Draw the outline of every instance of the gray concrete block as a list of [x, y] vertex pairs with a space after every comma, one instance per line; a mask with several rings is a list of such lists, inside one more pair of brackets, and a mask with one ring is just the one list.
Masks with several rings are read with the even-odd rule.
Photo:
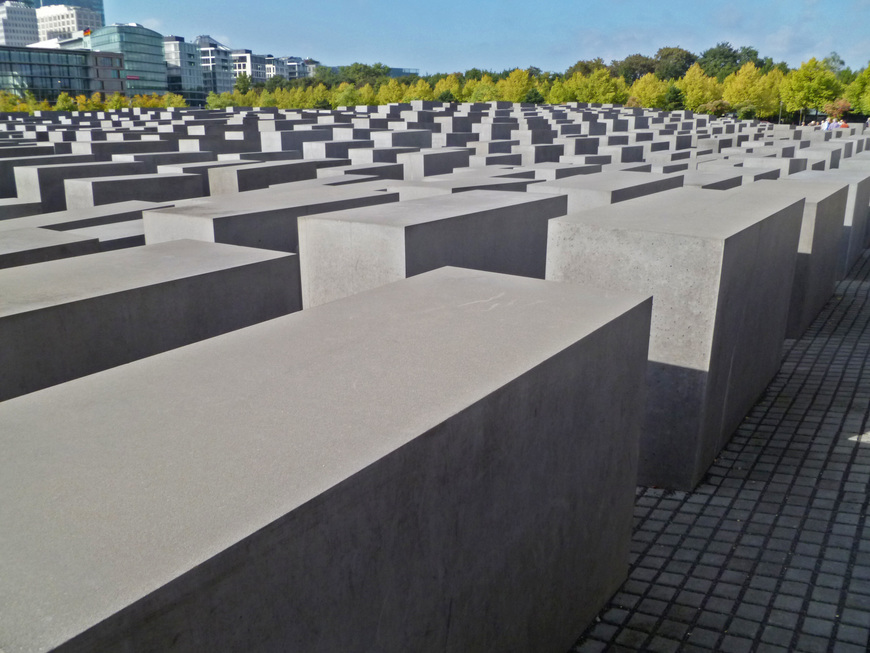
[[222, 195], [266, 188], [271, 185], [315, 178], [317, 174], [317, 165], [314, 161], [293, 160], [283, 161], [248, 163], [232, 166], [215, 166], [208, 168], [209, 190], [210, 195]]
[[176, 242], [77, 257], [0, 270], [0, 367], [0, 397], [1, 401], [295, 311], [300, 309], [297, 257], [259, 250], [191, 241]]
[[77, 209], [109, 204], [130, 200], [136, 200], [156, 202], [163, 202], [202, 197], [202, 184], [200, 176], [192, 174], [178, 174], [156, 173], [154, 174], [122, 175], [115, 176], [65, 180], [64, 185], [67, 206], [71, 209]]
[[755, 184], [718, 193], [688, 187], [550, 220], [546, 279], [581, 283], [611, 290], [653, 294], [654, 299], [648, 375], [648, 405], [640, 446], [639, 484], [692, 490], [778, 368], [788, 312], [791, 287], [800, 232], [803, 202], [786, 200]]
[[25, 166], [70, 163], [91, 162], [95, 160], [92, 155], [78, 155], [63, 154], [59, 155], [46, 155], [8, 158], [0, 158], [0, 197], [6, 198], [18, 196], [15, 181], [15, 170]]
[[848, 185], [842, 182], [838, 184], [833, 177], [827, 182], [810, 183], [792, 177], [781, 180], [757, 182], [762, 188], [767, 186], [770, 192], [782, 197], [804, 198], [805, 202], [794, 279], [792, 287], [786, 338], [799, 338], [831, 297], [838, 278], [839, 256], [848, 195]]
[[838, 269], [838, 279], [842, 279], [860, 257], [862, 252], [867, 245], [868, 223], [868, 204], [870, 204], [870, 169], [845, 168], [832, 171], [807, 171], [795, 176], [796, 180], [806, 183], [822, 182], [826, 183], [831, 181], [848, 184], [849, 187], [843, 231], [841, 239]]
[[144, 225], [142, 218], [134, 220], [86, 227], [70, 230], [63, 233], [78, 235], [97, 239], [99, 246], [99, 251], [110, 251], [132, 247], [145, 246]]
[[2, 221], [0, 221], [0, 233], [13, 229], [45, 227], [53, 230], [62, 231], [87, 227], [142, 219], [143, 210], [166, 208], [172, 204], [138, 201], [121, 202], [110, 205], [40, 214]]
[[403, 202], [303, 217], [299, 218], [299, 244], [303, 305], [308, 308], [447, 265], [533, 277], [543, 278], [546, 254], [547, 220], [566, 213], [567, 200], [564, 196], [495, 191], [472, 191], [459, 194], [441, 195]]
[[21, 228], [13, 230], [4, 231], [0, 237], [0, 268], [8, 268], [99, 252], [99, 245], [96, 238], [38, 228]]
[[375, 189], [350, 186], [327, 186], [294, 188], [295, 184], [210, 198], [180, 202], [171, 209], [145, 212], [144, 218], [146, 242], [150, 244], [184, 238], [294, 252], [298, 251], [297, 218], [304, 215], [334, 211], [398, 201], [398, 193], [383, 192], [383, 182]]
[[568, 212], [570, 213], [620, 202], [680, 187], [683, 183], [682, 174], [667, 174], [618, 171], [609, 171], [596, 174], [564, 178], [530, 186], [527, 192], [544, 193], [562, 193], [568, 196]]
[[[73, 179], [128, 175], [146, 172], [146, 164], [139, 162], [118, 162], [107, 161], [87, 163], [78, 162], [67, 164], [35, 165], [16, 168], [14, 174], [19, 199], [31, 202], [41, 202], [44, 212], [62, 211], [67, 208], [65, 190], [65, 181]], [[123, 200], [138, 199], [132, 196], [122, 198]]]
[[268, 322], [0, 404], [0, 520], [4, 525], [0, 546], [0, 630], [6, 651], [173, 650], [438, 651], [567, 650], [626, 576], [634, 499], [634, 473], [650, 302], [539, 281], [448, 268], [354, 298]]
[[470, 154], [467, 148], [442, 148], [438, 149], [424, 149], [416, 152], [397, 154], [397, 162], [405, 165], [405, 180], [416, 180], [430, 176], [448, 174], [457, 168], [468, 167]]

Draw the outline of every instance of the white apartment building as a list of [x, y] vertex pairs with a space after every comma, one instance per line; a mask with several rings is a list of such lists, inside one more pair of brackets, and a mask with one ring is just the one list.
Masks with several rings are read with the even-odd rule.
[[83, 7], [66, 5], [49, 5], [40, 7], [35, 10], [38, 25], [39, 41], [45, 41], [53, 39], [63, 39], [72, 38], [74, 33], [90, 29], [94, 29], [104, 26], [100, 13], [91, 9]]
[[268, 79], [272, 78], [279, 75], [285, 79], [289, 79], [289, 69], [286, 62], [281, 58], [269, 54], [265, 56], [266, 71], [266, 75]]
[[21, 47], [40, 41], [36, 15], [36, 10], [21, 2], [4, 2], [0, 7], [0, 45]]
[[264, 82], [267, 80], [267, 65], [266, 56], [253, 54], [251, 50], [241, 49], [236, 50], [232, 50], [233, 68], [233, 76], [235, 78], [244, 73], [248, 75], [253, 83]]

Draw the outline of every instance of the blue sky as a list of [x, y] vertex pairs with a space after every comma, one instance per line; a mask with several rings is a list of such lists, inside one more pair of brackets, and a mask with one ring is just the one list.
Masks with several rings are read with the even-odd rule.
[[105, 0], [106, 22], [138, 22], [165, 35], [174, 34], [189, 40], [206, 33], [231, 47], [252, 49], [255, 53], [311, 57], [329, 65], [345, 65], [357, 61], [420, 69], [421, 74], [460, 71], [473, 67], [495, 70], [533, 66], [560, 73], [579, 60], [600, 56], [607, 62], [635, 53], [652, 56], [660, 46], [680, 46], [697, 54], [721, 41], [756, 47], [761, 55], [796, 66], [813, 56], [821, 58], [836, 50], [852, 69], [864, 68], [870, 59], [870, 0], [848, 0], [837, 3], [818, 0], [731, 0], [727, 2], [615, 0], [600, 2], [562, 0], [534, 2], [515, 0], [447, 0], [424, 2], [385, 0], [336, 0], [301, 3], [261, 0], [247, 3], [222, 0]]

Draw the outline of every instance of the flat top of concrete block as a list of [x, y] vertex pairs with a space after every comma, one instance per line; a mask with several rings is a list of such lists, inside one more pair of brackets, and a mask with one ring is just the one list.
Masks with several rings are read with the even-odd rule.
[[788, 178], [799, 180], [806, 182], [826, 182], [835, 180], [850, 184], [862, 182], [870, 178], [870, 167], [863, 169], [856, 167], [842, 167], [834, 169], [822, 171], [808, 170], [793, 174]]
[[[23, 228], [5, 231], [0, 239], [0, 256], [6, 254], [87, 241], [94, 240], [93, 236], [76, 235], [69, 232], [62, 232], [39, 228]], [[4, 304], [4, 298], [0, 298], [0, 305]]]
[[309, 206], [352, 198], [365, 197], [384, 193], [382, 185], [380, 189], [361, 188], [358, 184], [337, 186], [323, 185], [307, 185], [303, 188], [296, 187], [297, 182], [276, 185], [269, 188], [230, 194], [211, 198], [200, 198], [175, 202], [175, 207], [153, 211], [160, 214], [182, 215], [193, 218], [211, 219], [239, 215]]
[[65, 184], [110, 183], [126, 183], [131, 181], [144, 180], [150, 180], [160, 178], [164, 179], [179, 178], [195, 178], [198, 182], [200, 176], [192, 173], [182, 173], [156, 172], [154, 173], [146, 173], [126, 175], [115, 175], [103, 177], [89, 177], [63, 180]]
[[98, 206], [54, 212], [5, 220], [0, 220], [0, 231], [30, 227], [58, 227], [71, 223], [87, 222], [93, 220], [105, 219], [109, 220], [114, 216], [118, 216], [126, 220], [141, 218], [141, 212], [145, 210], [167, 208], [172, 207], [174, 203], [162, 203], [137, 200], [128, 201]]
[[771, 187], [765, 186], [760, 192], [752, 190], [756, 183], [717, 193], [696, 187], [684, 187], [665, 191], [644, 197], [569, 214], [553, 219], [560, 224], [576, 224], [593, 226], [602, 229], [675, 234], [692, 238], [723, 240], [741, 231], [755, 223], [795, 203], [804, 201], [771, 192]]
[[75, 234], [91, 238], [96, 238], [100, 241], [108, 241], [139, 236], [144, 236], [144, 221], [140, 219], [100, 225], [72, 230], [60, 233]]
[[402, 228], [441, 220], [514, 206], [531, 205], [550, 199], [551, 195], [530, 194], [507, 191], [476, 190], [457, 194], [432, 196], [400, 202], [368, 207], [363, 207], [309, 216], [301, 219], [323, 220], [377, 224], [381, 226]]
[[569, 191], [574, 190], [611, 191], [618, 190], [634, 186], [650, 184], [661, 181], [670, 181], [682, 174], [643, 173], [621, 170], [606, 170], [599, 173], [587, 175], [572, 176], [545, 182], [537, 187], [538, 189], [549, 188]]
[[290, 255], [273, 251], [189, 240], [178, 240], [158, 244], [46, 262], [36, 265], [0, 270], [0, 318], [11, 315], [112, 293], [124, 292], [142, 287], [278, 258]]
[[0, 524], [0, 631], [6, 651], [47, 650], [144, 596], [353, 476], [644, 301], [638, 296], [606, 294], [579, 286], [452, 268], [445, 268], [347, 298], [0, 403]]
[[805, 198], [808, 203], [817, 203], [846, 188], [849, 183], [845, 180], [839, 180], [833, 176], [829, 176], [825, 179], [820, 179], [810, 184], [795, 178], [796, 174], [785, 178], [776, 180], [760, 180], [754, 183], [760, 188], [767, 188], [769, 192], [779, 194], [784, 197]]
[[684, 186], [701, 186], [734, 180], [742, 181], [742, 175], [735, 167], [735, 173], [722, 171], [710, 172], [692, 170], [682, 171], [680, 173], [684, 178]]

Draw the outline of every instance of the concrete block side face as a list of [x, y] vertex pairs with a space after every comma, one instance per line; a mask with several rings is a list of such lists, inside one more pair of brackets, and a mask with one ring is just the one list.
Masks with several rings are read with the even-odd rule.
[[861, 181], [850, 183], [843, 234], [841, 240], [841, 258], [838, 275], [840, 279], [845, 278], [847, 273], [859, 258], [862, 250], [867, 246], [869, 228], [867, 207], [870, 200], [870, 177]]
[[651, 294], [654, 298], [649, 359], [693, 369], [707, 370], [709, 365], [724, 244], [720, 241], [686, 237], [673, 234], [620, 230], [572, 221], [569, 216], [564, 220], [557, 218], [549, 221], [546, 272], [547, 280], [574, 282], [615, 291]]
[[69, 210], [92, 207], [96, 205], [94, 194], [94, 185], [92, 180], [69, 179], [64, 181], [64, 187], [63, 192], [65, 199], [64, 206]]
[[300, 507], [57, 648], [61, 653], [128, 647], [140, 650], [354, 650], [425, 651], [567, 650], [627, 575], [635, 487], [636, 441], [640, 423], [650, 306], [646, 301]]
[[401, 227], [335, 220], [313, 216], [299, 217], [298, 226], [302, 296], [303, 307], [309, 308], [406, 278], [405, 229]]
[[215, 242], [215, 222], [209, 219], [190, 216], [186, 216], [182, 213], [159, 211], [146, 211], [142, 214], [145, 236], [145, 242], [149, 245], [176, 240], [188, 239], [209, 242]]
[[782, 209], [728, 239], [726, 243], [710, 380], [711, 406], [721, 406], [721, 420], [714, 411], [707, 415], [708, 429], [717, 434], [715, 448], [705, 453], [709, 462], [727, 441], [779, 368], [782, 345], [785, 338], [790, 298], [790, 285], [793, 281], [804, 204], [803, 200]]
[[411, 226], [406, 229], [405, 264], [407, 276], [411, 276], [447, 265], [543, 279], [546, 265], [547, 227], [549, 219], [564, 215], [567, 210], [567, 196], [555, 195], [532, 202], [526, 201], [513, 206], [507, 206], [467, 215]]
[[93, 205], [97, 206], [111, 204], [128, 199], [157, 202], [190, 199], [201, 197], [203, 192], [201, 179], [198, 175], [186, 174], [175, 174], [173, 175], [156, 175], [138, 178], [115, 179], [109, 178], [90, 180], [82, 180], [78, 183], [87, 181], [92, 185]]
[[0, 333], [4, 342], [13, 344], [0, 350], [0, 367], [13, 371], [0, 377], [0, 402], [5, 400], [290, 313], [301, 309], [298, 261], [296, 256], [288, 256], [117, 293], [10, 316], [0, 320]]
[[700, 450], [705, 446], [704, 416], [709, 410], [708, 386], [724, 249], [723, 241], [648, 232], [629, 232], [570, 221], [570, 217], [550, 220], [548, 241], [546, 279], [573, 282], [614, 291], [652, 294], [653, 306], [647, 375], [648, 391], [644, 426], [641, 433], [637, 483], [691, 490], [699, 479], [697, 462]]
[[832, 294], [837, 281], [838, 256], [849, 188], [845, 187], [816, 203], [806, 202], [798, 252], [795, 263], [795, 273], [790, 302], [786, 338], [800, 338]]

